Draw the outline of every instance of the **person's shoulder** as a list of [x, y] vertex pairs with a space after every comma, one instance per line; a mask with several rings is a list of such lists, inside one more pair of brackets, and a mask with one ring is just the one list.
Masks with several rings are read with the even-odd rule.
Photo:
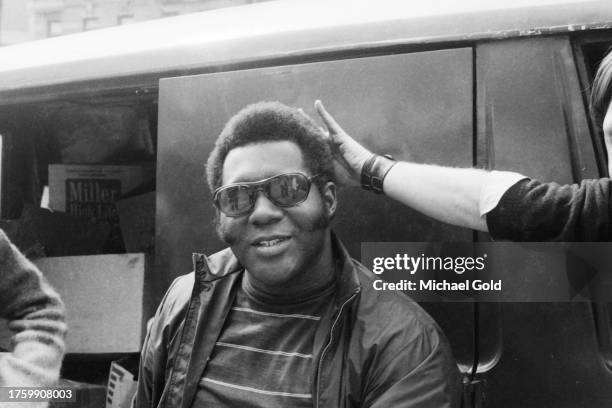
[[375, 362], [371, 369], [375, 377], [384, 372], [386, 376], [403, 375], [423, 366], [426, 362], [442, 367], [440, 373], [453, 373], [456, 368], [449, 343], [440, 328], [431, 316], [415, 302], [402, 292], [375, 290], [372, 283], [379, 278], [362, 265], [354, 261], [361, 285], [361, 294], [355, 317], [354, 338], [362, 351], [361, 356], [367, 360]]
[[352, 261], [355, 266], [361, 286], [360, 307], [361, 317], [388, 334], [406, 336], [408, 341], [422, 335], [437, 338], [441, 336], [441, 331], [434, 319], [419, 305], [407, 295], [401, 291], [387, 290], [376, 290], [373, 283], [380, 278], [359, 262], [353, 259]]
[[149, 321], [147, 325], [147, 357], [163, 355], [159, 348], [159, 345], [168, 345], [169, 339], [173, 338], [178, 331], [185, 317], [193, 287], [195, 274], [192, 272], [176, 278], [169, 287], [157, 309], [156, 313]]
[[[182, 316], [185, 312], [195, 288], [196, 273], [198, 273], [198, 280], [215, 280], [228, 276], [233, 272], [241, 268], [230, 249], [227, 248], [209, 256], [197, 253], [193, 253], [194, 270], [186, 274], [177, 277], [168, 288], [160, 306], [158, 313], [167, 318], [172, 318], [176, 316]], [[197, 268], [203, 269], [197, 272]], [[201, 262], [200, 266], [197, 265]]]
[[169, 287], [160, 304], [155, 318], [169, 324], [169, 320], [173, 320], [182, 316], [185, 312], [189, 302], [193, 289], [195, 277], [195, 273], [193, 272], [175, 278]]
[[183, 275], [181, 275], [174, 279], [174, 280], [168, 289], [166, 296], [173, 301], [188, 300], [194, 285], [195, 277], [195, 272], [193, 271]]

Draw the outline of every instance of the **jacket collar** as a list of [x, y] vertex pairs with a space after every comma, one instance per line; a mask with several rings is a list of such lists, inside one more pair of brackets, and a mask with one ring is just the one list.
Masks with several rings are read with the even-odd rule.
[[[229, 247], [208, 257], [200, 253], [194, 253], [192, 257], [194, 269], [196, 277], [196, 283], [205, 286], [217, 280], [237, 272], [241, 272], [244, 268], [238, 261]], [[357, 274], [356, 265], [341, 242], [333, 231], [331, 231], [331, 244], [334, 257], [337, 276], [336, 285], [338, 302], [342, 303], [356, 292], [360, 290], [360, 283]]]
[[331, 233], [332, 249], [336, 266], [336, 277], [337, 275], [336, 286], [337, 294], [336, 298], [339, 304], [343, 303], [355, 293], [361, 291], [361, 285], [358, 277], [357, 266], [344, 246], [333, 231]]

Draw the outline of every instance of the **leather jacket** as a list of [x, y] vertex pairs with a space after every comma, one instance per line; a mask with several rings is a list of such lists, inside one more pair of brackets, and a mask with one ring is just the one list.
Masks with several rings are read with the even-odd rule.
[[[362, 265], [350, 258], [335, 236], [333, 242], [337, 268], [335, 304], [327, 316], [323, 316], [314, 338], [312, 384], [313, 406], [318, 408], [361, 407], [458, 407], [461, 399], [461, 387], [458, 369], [446, 339], [433, 319], [413, 301], [403, 294], [373, 290], [373, 274]], [[244, 270], [230, 250], [226, 249], [208, 258], [200, 254], [193, 254], [194, 272], [176, 279], [167, 292], [151, 324], [142, 350], [138, 388], [134, 401], [135, 408], [191, 407], [200, 380], [232, 304]]]

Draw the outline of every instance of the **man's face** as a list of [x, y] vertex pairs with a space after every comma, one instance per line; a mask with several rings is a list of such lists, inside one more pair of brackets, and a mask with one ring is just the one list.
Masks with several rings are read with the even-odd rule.
[[[252, 212], [238, 217], [229, 217], [220, 212], [218, 229], [221, 237], [231, 248], [234, 254], [250, 274], [254, 281], [272, 288], [285, 288], [305, 283], [313, 268], [318, 267], [317, 262], [325, 251], [325, 245], [330, 246], [328, 224], [336, 205], [335, 189], [333, 183], [329, 183], [321, 194], [313, 182], [306, 200], [292, 207], [279, 207], [267, 198], [261, 191], [257, 193], [256, 201]], [[233, 183], [257, 181], [285, 173], [300, 172], [308, 176], [313, 176], [305, 166], [300, 148], [294, 142], [284, 141], [276, 141], [257, 144], [252, 144], [233, 149], [229, 152], [223, 165], [222, 185]]]

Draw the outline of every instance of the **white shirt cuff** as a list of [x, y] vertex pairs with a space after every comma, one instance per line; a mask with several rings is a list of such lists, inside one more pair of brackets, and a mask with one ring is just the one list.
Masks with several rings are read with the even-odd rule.
[[528, 178], [523, 175], [515, 172], [499, 171], [491, 171], [488, 175], [486, 180], [480, 192], [479, 203], [479, 213], [481, 217], [483, 217], [497, 206], [502, 196], [508, 189], [519, 181]]

